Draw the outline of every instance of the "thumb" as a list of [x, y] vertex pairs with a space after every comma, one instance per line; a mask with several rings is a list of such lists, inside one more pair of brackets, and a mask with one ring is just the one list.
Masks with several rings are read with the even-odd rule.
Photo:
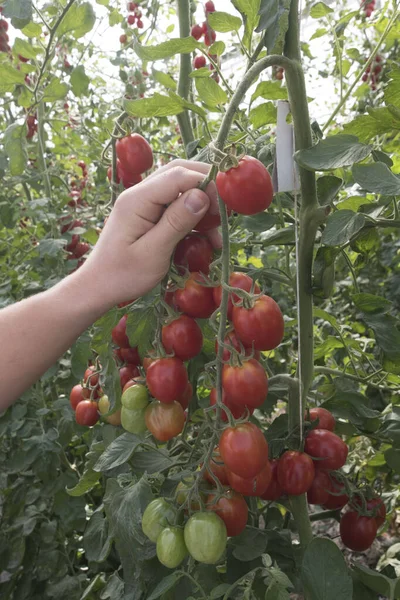
[[152, 247], [161, 248], [166, 252], [172, 252], [178, 242], [191, 232], [207, 211], [210, 205], [210, 199], [206, 193], [198, 189], [191, 189], [184, 193], [165, 210], [161, 219], [152, 229], [148, 234], [147, 240]]

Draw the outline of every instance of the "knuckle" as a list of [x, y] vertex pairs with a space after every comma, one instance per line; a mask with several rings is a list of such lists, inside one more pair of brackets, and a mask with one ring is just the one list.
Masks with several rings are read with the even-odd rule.
[[185, 232], [187, 228], [183, 222], [179, 214], [176, 210], [170, 210], [165, 213], [165, 217], [167, 222], [171, 229], [173, 229], [176, 233], [181, 234]]

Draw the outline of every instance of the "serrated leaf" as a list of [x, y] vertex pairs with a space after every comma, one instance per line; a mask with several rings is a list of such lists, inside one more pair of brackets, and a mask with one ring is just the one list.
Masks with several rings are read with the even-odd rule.
[[153, 76], [155, 80], [166, 88], [171, 89], [175, 91], [177, 87], [177, 84], [173, 78], [167, 73], [153, 69], [152, 72]]
[[370, 192], [387, 195], [400, 195], [400, 177], [396, 176], [383, 162], [377, 162], [373, 164], [363, 165], [354, 165], [352, 171], [355, 181], [364, 189]]
[[261, 0], [260, 11], [260, 20], [256, 31], [259, 32], [265, 31], [264, 38], [264, 44], [270, 54], [282, 54], [286, 34], [288, 27], [288, 20], [290, 4], [290, 0]]
[[153, 117], [165, 117], [178, 115], [184, 111], [184, 106], [182, 100], [178, 97], [171, 97], [155, 93], [152, 97], [136, 100], [124, 100], [124, 107], [127, 113], [131, 116], [146, 118]]
[[363, 312], [368, 313], [377, 313], [388, 312], [393, 304], [390, 301], [383, 297], [368, 293], [358, 293], [352, 295], [352, 299], [357, 308]]
[[250, 110], [249, 117], [250, 121], [254, 128], [258, 128], [264, 125], [269, 124], [276, 123], [277, 117], [277, 109], [275, 105], [271, 102], [266, 102], [268, 103], [263, 103], [254, 108]]
[[25, 76], [24, 73], [15, 69], [9, 64], [4, 62], [0, 64], [0, 93], [4, 94], [8, 92], [13, 92], [16, 85], [24, 85], [24, 80]]
[[69, 89], [67, 84], [60, 81], [59, 77], [53, 77], [49, 83], [44, 89], [43, 101], [52, 102], [63, 99], [68, 93]]
[[366, 222], [365, 215], [348, 210], [340, 210], [330, 215], [327, 220], [325, 229], [322, 234], [321, 241], [324, 244], [328, 246], [337, 246], [345, 244], [353, 238], [364, 226]]
[[106, 449], [98, 459], [94, 465], [93, 469], [98, 472], [106, 471], [126, 463], [131, 457], [138, 446], [143, 443], [143, 439], [135, 434], [129, 433], [124, 433], [113, 441]]
[[400, 123], [394, 116], [388, 108], [384, 107], [379, 107], [381, 108], [369, 109], [369, 115], [360, 115], [350, 121], [343, 126], [344, 133], [354, 135], [358, 137], [359, 141], [364, 142], [368, 142], [377, 135], [381, 135], [385, 133], [400, 129]]
[[251, 100], [252, 102], [258, 98], [261, 97], [268, 100], [286, 100], [288, 97], [287, 89], [281, 86], [281, 83], [277, 81], [263, 81], [258, 84], [256, 89], [252, 96]]
[[23, 56], [25, 58], [31, 59], [35, 59], [37, 55], [42, 50], [34, 47], [26, 41], [20, 38], [16, 38], [13, 46], [13, 50], [14, 54]]
[[166, 58], [169, 58], [178, 54], [188, 54], [196, 50], [201, 45], [191, 36], [184, 38], [174, 38], [153, 46], [143, 46], [135, 39], [133, 43], [133, 49], [140, 58], [145, 61], [153, 61]]
[[333, 13], [333, 9], [328, 6], [323, 2], [318, 2], [312, 6], [310, 10], [310, 16], [317, 19], [325, 16], [328, 14]]
[[22, 175], [25, 169], [27, 161], [26, 140], [26, 124], [21, 125], [14, 123], [7, 127], [4, 133], [4, 148], [6, 153], [9, 158], [10, 171], [12, 176]]
[[90, 82], [90, 78], [86, 74], [85, 69], [83, 65], [78, 65], [72, 72], [70, 78], [71, 85], [74, 95], [78, 97], [86, 95], [88, 91]]
[[79, 482], [72, 488], [66, 489], [69, 496], [76, 497], [81, 496], [90, 491], [97, 484], [102, 474], [93, 470], [94, 465], [98, 459], [104, 447], [103, 443], [97, 443], [92, 446], [90, 452], [87, 454], [84, 471], [80, 478]]
[[302, 167], [312, 171], [318, 171], [331, 170], [351, 165], [363, 160], [372, 152], [372, 146], [361, 144], [355, 136], [347, 135], [335, 135], [326, 138], [311, 148], [295, 152], [295, 160]]
[[349, 571], [343, 556], [340, 550], [333, 541], [325, 538], [314, 538], [308, 545], [305, 551], [301, 571], [301, 579], [303, 584], [305, 595], [309, 600], [338, 600], [352, 600], [353, 585]]
[[238, 31], [242, 24], [241, 18], [228, 14], [230, 13], [216, 11], [208, 14], [208, 22], [212, 29], [218, 32], [225, 33], [232, 31]]
[[166, 451], [162, 450], [146, 450], [146, 451], [134, 453], [133, 462], [133, 468], [136, 470], [146, 472], [151, 474], [159, 472], [172, 467], [175, 464]]
[[226, 92], [218, 85], [214, 79], [210, 78], [195, 79], [196, 88], [199, 95], [201, 101], [210, 106], [216, 106], [224, 104], [228, 101], [228, 97]]
[[40, 37], [42, 31], [42, 27], [39, 24], [31, 22], [29, 24], [22, 29], [22, 33], [27, 37], [31, 38]]
[[243, 42], [244, 46], [249, 50], [253, 33], [259, 22], [259, 12], [261, 0], [232, 0], [232, 3], [237, 10], [241, 13], [245, 27], [245, 32], [243, 38]]
[[400, 109], [400, 69], [397, 68], [390, 71], [389, 75], [390, 79], [385, 89], [384, 93], [384, 97], [386, 105], [393, 105]]
[[89, 2], [84, 2], [81, 4], [73, 4], [68, 10], [56, 31], [56, 36], [61, 37], [69, 32], [77, 39], [84, 36], [84, 35], [92, 30], [96, 20], [96, 16], [92, 4]]

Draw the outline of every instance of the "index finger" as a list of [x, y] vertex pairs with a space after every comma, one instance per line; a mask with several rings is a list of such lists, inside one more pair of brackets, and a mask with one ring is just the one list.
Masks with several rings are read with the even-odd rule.
[[184, 159], [176, 159], [163, 166], [159, 168], [146, 178], [146, 182], [156, 176], [169, 170], [176, 167], [182, 167], [207, 175], [212, 165], [203, 162], [197, 161], [192, 161]]

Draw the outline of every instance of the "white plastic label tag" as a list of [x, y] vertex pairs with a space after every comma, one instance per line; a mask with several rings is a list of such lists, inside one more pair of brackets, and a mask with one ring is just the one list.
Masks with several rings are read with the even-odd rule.
[[292, 192], [300, 189], [296, 164], [293, 157], [294, 153], [294, 134], [293, 125], [287, 122], [287, 117], [290, 112], [289, 102], [285, 101], [278, 101], [277, 112], [276, 143], [276, 155], [274, 169], [274, 192], [283, 192], [287, 191]]

